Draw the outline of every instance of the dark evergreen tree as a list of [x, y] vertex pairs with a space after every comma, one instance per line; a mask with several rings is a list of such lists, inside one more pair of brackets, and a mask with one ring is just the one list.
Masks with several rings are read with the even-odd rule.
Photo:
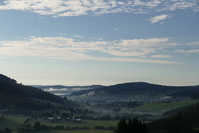
[[121, 119], [123, 120], [120, 120], [115, 131], [115, 133], [125, 133], [127, 129], [127, 124], [125, 119]]
[[36, 122], [33, 127], [33, 130], [38, 132], [39, 131], [41, 130], [41, 126], [40, 122]]
[[147, 133], [147, 129], [146, 124], [142, 123], [143, 122], [137, 119], [132, 119], [132, 120], [130, 119], [127, 123], [125, 119], [122, 120], [120, 120], [115, 131], [115, 133]]
[[2, 133], [12, 133], [12, 132], [7, 126]]

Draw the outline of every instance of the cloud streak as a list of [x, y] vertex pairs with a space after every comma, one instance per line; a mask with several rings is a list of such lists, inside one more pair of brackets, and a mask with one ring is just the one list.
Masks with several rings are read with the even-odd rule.
[[134, 62], [159, 63], [178, 63], [166, 60], [164, 60], [172, 57], [166, 53], [169, 51], [166, 49], [175, 47], [177, 45], [174, 43], [170, 43], [168, 38], [160, 38], [138, 39], [127, 40], [103, 41], [102, 40], [96, 41], [92, 41], [88, 42], [84, 41], [79, 41], [72, 38], [56, 37], [38, 37], [32, 36], [25, 40], [9, 41], [0, 41], [0, 57], [17, 57], [30, 56], [44, 58], [58, 59], [71, 60], [88, 60], [111, 61]]
[[170, 15], [162, 14], [164, 15], [161, 15], [153, 17], [149, 20], [151, 23], [155, 23], [162, 22], [167, 19], [173, 17]]
[[185, 44], [184, 43], [184, 48], [178, 49], [175, 50], [176, 53], [184, 54], [191, 55], [195, 54], [199, 54], [199, 42], [198, 41], [196, 42], [189, 42]]
[[196, 50], [176, 50], [177, 53], [190, 54], [199, 54], [199, 49], [194, 49]]
[[148, 13], [154, 11], [158, 12], [163, 11], [168, 11], [181, 10], [190, 9], [194, 11], [199, 11], [198, 1], [194, 0], [150, 0], [146, 1], [138, 0], [125, 1], [117, 0], [4, 0], [0, 5], [0, 10], [13, 10], [26, 11], [36, 13], [40, 15], [48, 15], [56, 17], [70, 16], [91, 15], [98, 15], [114, 13], [135, 13], [133, 14], [142, 13]]

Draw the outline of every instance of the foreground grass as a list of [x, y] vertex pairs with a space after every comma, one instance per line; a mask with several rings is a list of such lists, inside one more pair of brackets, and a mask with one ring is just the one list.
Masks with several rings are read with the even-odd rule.
[[[33, 126], [35, 122], [39, 122], [42, 124], [53, 127], [56, 127], [57, 125], [67, 127], [78, 127], [80, 128], [87, 127], [90, 129], [76, 130], [52, 130], [41, 132], [42, 133], [111, 133], [114, 131], [108, 130], [101, 130], [93, 129], [97, 126], [101, 126], [106, 128], [111, 126], [112, 127], [116, 127], [118, 121], [116, 120], [104, 121], [106, 120], [83, 120], [82, 122], [78, 123], [65, 122], [61, 122], [55, 123], [49, 122], [43, 119], [35, 119], [37, 120], [32, 120], [28, 123], [33, 127]], [[6, 127], [9, 127], [12, 131], [12, 133], [18, 133], [18, 128], [22, 127], [23, 124], [27, 117], [26, 116], [16, 115], [4, 115], [4, 117], [2, 118], [0, 118], [0, 130], [2, 130]]]
[[[111, 133], [114, 131], [108, 130], [99, 130], [95, 129], [96, 126], [105, 127], [105, 128], [112, 127], [116, 127], [116, 126], [118, 122], [117, 120], [111, 120], [107, 121], [103, 120], [83, 120], [83, 121], [79, 123], [66, 122], [61, 122], [55, 123], [49, 122], [41, 118], [38, 118], [40, 119], [32, 120], [27, 124], [30, 124], [33, 128], [34, 123], [36, 122], [40, 122], [40, 123], [48, 126], [55, 127], [58, 125], [61, 126], [74, 128], [73, 127], [85, 128], [83, 127], [86, 127], [90, 129], [76, 130], [51, 130], [44, 132], [40, 132], [43, 133]], [[165, 112], [171, 110], [175, 109], [189, 105], [196, 104], [194, 103], [199, 103], [199, 100], [183, 100], [185, 101], [180, 101], [168, 103], [160, 102], [156, 102], [143, 105], [134, 108], [128, 109], [122, 109], [122, 111], [131, 112], [134, 114], [151, 114], [155, 116], [160, 115]], [[12, 131], [12, 133], [18, 133], [18, 128], [22, 127], [22, 126], [24, 122], [27, 118], [27, 116], [17, 115], [4, 115], [4, 116], [2, 119], [0, 116], [0, 130], [3, 130], [5, 127], [9, 127]]]
[[107, 130], [103, 130], [91, 129], [89, 130], [65, 130], [57, 131], [53, 130], [51, 131], [39, 132], [42, 133], [113, 133], [113, 131]]
[[27, 117], [19, 115], [6, 115], [2, 118], [0, 118], [0, 130], [2, 130], [6, 127], [8, 127], [14, 132], [12, 133], [16, 133], [18, 132], [18, 128], [22, 126], [23, 123]]
[[44, 120], [40, 119], [36, 120], [31, 122], [34, 123], [38, 121], [39, 122], [42, 124], [54, 127], [55, 126], [59, 125], [62, 126], [77, 127], [84, 128], [82, 127], [87, 127], [91, 129], [95, 128], [97, 126], [102, 126], [106, 128], [111, 126], [114, 127], [117, 125], [118, 121], [116, 120], [83, 120], [83, 121], [79, 123], [63, 122], [56, 123], [48, 122]]

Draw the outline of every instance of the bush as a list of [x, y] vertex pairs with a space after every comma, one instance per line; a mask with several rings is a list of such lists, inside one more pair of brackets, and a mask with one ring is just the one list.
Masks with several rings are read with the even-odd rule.
[[53, 127], [53, 130], [64, 130], [65, 129], [64, 126], [57, 125], [56, 127]]
[[7, 127], [2, 131], [0, 131], [0, 133], [12, 133], [12, 131]]

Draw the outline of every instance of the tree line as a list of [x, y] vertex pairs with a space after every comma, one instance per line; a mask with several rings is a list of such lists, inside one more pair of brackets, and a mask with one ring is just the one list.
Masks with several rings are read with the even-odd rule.
[[146, 124], [144, 123], [140, 120], [133, 118], [135, 119], [130, 119], [127, 121], [124, 119], [123, 119], [119, 121], [115, 131], [113, 132], [116, 133], [148, 133]]
[[145, 123], [138, 119], [130, 119], [127, 121], [124, 119], [123, 119], [119, 121], [115, 131], [114, 133], [199, 133], [199, 104], [197, 104], [188, 107], [180, 111], [176, 114], [170, 117], [164, 118], [154, 121], [146, 123]]
[[7, 127], [5, 128], [3, 128], [5, 129], [1, 131], [0, 129], [0, 133], [12, 133], [12, 131]]

